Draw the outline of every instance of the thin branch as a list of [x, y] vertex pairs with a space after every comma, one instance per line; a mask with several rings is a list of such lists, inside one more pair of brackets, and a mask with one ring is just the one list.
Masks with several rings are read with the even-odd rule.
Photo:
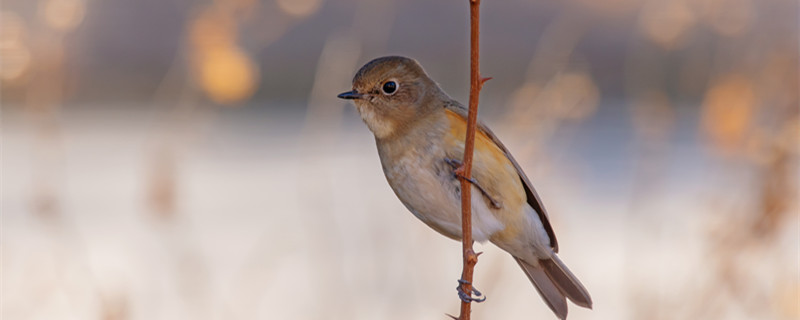
[[[481, 78], [479, 70], [479, 14], [480, 0], [470, 0], [470, 85], [469, 106], [464, 156], [461, 167], [457, 170], [461, 178], [462, 235], [463, 265], [462, 276], [460, 281], [461, 291], [470, 296], [473, 291], [472, 284], [474, 269], [479, 257], [473, 250], [471, 207], [471, 187], [470, 183], [477, 121], [477, 113], [480, 90], [483, 84], [489, 78]], [[469, 320], [471, 311], [471, 300], [462, 298], [459, 320]]]

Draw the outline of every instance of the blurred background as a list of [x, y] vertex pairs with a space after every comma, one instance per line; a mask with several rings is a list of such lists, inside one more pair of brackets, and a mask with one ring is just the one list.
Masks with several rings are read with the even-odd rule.
[[[400, 54], [416, 58], [450, 95], [466, 104], [468, 87], [468, 1], [278, 0], [4, 0], [0, 16], [0, 46], [2, 89], [2, 319], [445, 319], [459, 310], [455, 286], [461, 270], [460, 245], [429, 230], [402, 207], [383, 178], [372, 137], [350, 104], [334, 97], [347, 89], [357, 68], [378, 55]], [[800, 319], [800, 221], [798, 203], [800, 117], [798, 113], [798, 2], [793, 0], [617, 0], [513, 1], [482, 2], [482, 74], [493, 77], [482, 92], [480, 115], [513, 152], [545, 201], [561, 245], [561, 256], [594, 295], [594, 311], [571, 307], [570, 319]], [[483, 254], [476, 269], [476, 286], [489, 296], [487, 302], [474, 306], [474, 319], [555, 319], [508, 255], [490, 245], [476, 245]]]

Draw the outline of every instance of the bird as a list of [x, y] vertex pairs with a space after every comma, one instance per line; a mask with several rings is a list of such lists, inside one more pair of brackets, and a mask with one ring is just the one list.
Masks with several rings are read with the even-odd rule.
[[[352, 81], [352, 90], [339, 94], [338, 98], [352, 100], [361, 118], [374, 136], [382, 168], [389, 185], [397, 197], [411, 213], [428, 226], [446, 237], [460, 241], [462, 236], [460, 201], [461, 187], [456, 171], [464, 154], [467, 125], [467, 109], [445, 93], [435, 81], [431, 79], [415, 59], [399, 56], [386, 56], [371, 60], [357, 71]], [[542, 201], [526, 175], [507, 149], [487, 126], [479, 121], [475, 139], [471, 185], [472, 232], [475, 242], [490, 242], [511, 255], [523, 270], [547, 305], [559, 319], [566, 319], [568, 311], [566, 299], [581, 307], [592, 309], [592, 297], [578, 279], [557, 256], [559, 248], [555, 234]]]

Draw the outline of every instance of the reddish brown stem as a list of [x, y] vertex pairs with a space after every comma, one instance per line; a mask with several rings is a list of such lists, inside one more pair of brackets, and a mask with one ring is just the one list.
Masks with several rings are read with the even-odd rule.
[[[479, 68], [479, 14], [480, 0], [470, 0], [470, 85], [469, 106], [464, 156], [460, 170], [463, 177], [461, 181], [462, 232], [463, 265], [461, 291], [471, 294], [474, 268], [478, 260], [477, 255], [473, 250], [471, 207], [471, 185], [468, 180], [471, 176], [475, 137], [476, 131], [479, 95], [482, 84], [490, 78], [481, 78]], [[462, 301], [458, 320], [469, 320], [471, 311], [471, 301]]]

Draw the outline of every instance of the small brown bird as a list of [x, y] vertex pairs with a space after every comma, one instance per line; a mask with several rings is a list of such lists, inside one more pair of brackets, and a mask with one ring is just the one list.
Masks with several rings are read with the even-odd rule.
[[[337, 95], [343, 99], [352, 99], [364, 122], [374, 134], [383, 170], [390, 186], [406, 208], [427, 225], [443, 235], [456, 240], [461, 240], [460, 183], [454, 172], [463, 157], [466, 128], [466, 109], [447, 95], [425, 72], [414, 59], [396, 56], [373, 59], [359, 70], [353, 80], [353, 90]], [[489, 241], [511, 254], [524, 271], [546, 303], [560, 319], [565, 319], [568, 313], [566, 298], [583, 307], [591, 308], [592, 302], [589, 293], [558, 257], [558, 244], [542, 202], [518, 164], [496, 136], [480, 122], [475, 142], [472, 183], [472, 223], [474, 240], [481, 242]]]

